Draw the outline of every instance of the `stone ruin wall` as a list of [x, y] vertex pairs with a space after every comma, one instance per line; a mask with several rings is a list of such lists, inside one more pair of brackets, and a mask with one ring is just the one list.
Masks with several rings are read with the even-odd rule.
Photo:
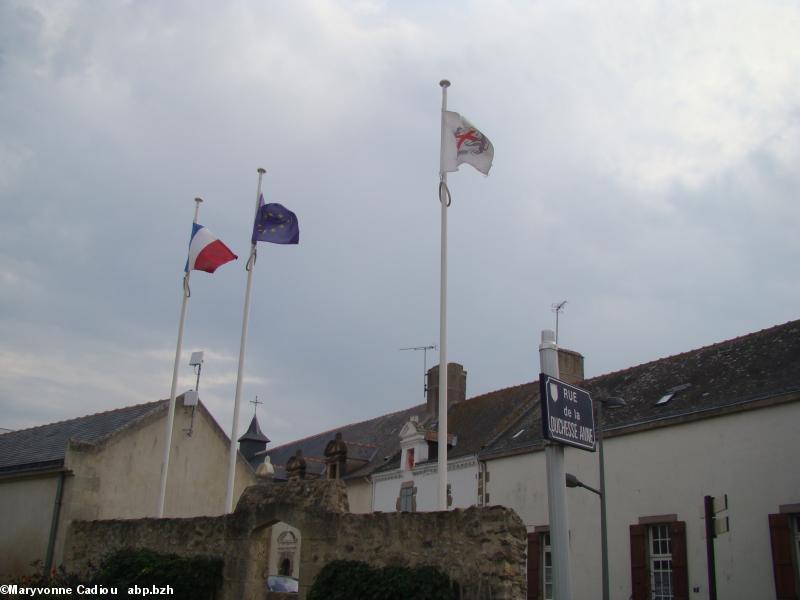
[[474, 508], [441, 512], [352, 514], [348, 512], [346, 489], [342, 480], [297, 480], [288, 482], [252, 486], [245, 491], [234, 513], [225, 516], [178, 519], [147, 519], [74, 522], [69, 529], [65, 552], [65, 566], [69, 571], [84, 572], [91, 565], [98, 565], [103, 557], [124, 547], [149, 549], [186, 556], [220, 556], [225, 560], [222, 600], [264, 600], [269, 551], [270, 526], [281, 521], [298, 528], [301, 533], [300, 566], [300, 600], [304, 598], [320, 570], [329, 562], [337, 559], [362, 561], [376, 567], [391, 565], [411, 566], [430, 565], [440, 569], [461, 585], [464, 599], [521, 600], [525, 597], [526, 529], [514, 511], [503, 507]]
[[348, 514], [337, 516], [335, 523], [336, 536], [314, 544], [313, 555], [301, 563], [301, 569], [311, 570], [314, 575], [330, 561], [340, 559], [361, 561], [377, 567], [396, 565], [412, 567], [426, 565], [438, 568], [460, 584], [464, 598], [525, 599], [525, 570], [526, 530], [518, 516], [512, 511], [503, 507], [457, 509], [447, 512]]

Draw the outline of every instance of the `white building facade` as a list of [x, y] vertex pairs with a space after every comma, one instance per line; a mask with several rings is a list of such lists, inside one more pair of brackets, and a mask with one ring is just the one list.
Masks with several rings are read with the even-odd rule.
[[[595, 399], [622, 395], [629, 406], [605, 413], [604, 439], [610, 598], [616, 600], [800, 599], [800, 436], [800, 322], [795, 322], [583, 382]], [[505, 408], [524, 402], [528, 409], [509, 418], [503, 435], [486, 434], [484, 447], [474, 454], [450, 459], [448, 470], [452, 509], [484, 504], [512, 507], [521, 517], [529, 533], [529, 599], [552, 599], [547, 480], [538, 396], [529, 388]], [[438, 483], [435, 460], [409, 461], [408, 454], [426, 459], [426, 431], [412, 418], [399, 436], [400, 464], [373, 473], [373, 510], [437, 510]], [[601, 597], [600, 499], [587, 489], [568, 489], [569, 550], [574, 600], [594, 600]], [[590, 487], [599, 488], [599, 453], [568, 447], [565, 452], [565, 469]], [[713, 540], [715, 577], [711, 581], [703, 498], [727, 499], [727, 508], [716, 516], [729, 526]], [[506, 389], [479, 399], [501, 403]], [[450, 427], [458, 449], [459, 428]]]
[[[560, 379], [587, 389], [596, 403], [611, 396], [624, 398], [626, 406], [603, 414], [610, 596], [611, 600], [800, 600], [800, 414], [800, 320], [755, 333], [587, 380], [583, 378], [583, 358], [576, 353], [559, 349]], [[515, 509], [528, 530], [528, 600], [552, 599], [547, 480], [538, 381], [466, 399], [466, 370], [452, 363], [448, 367], [448, 399], [457, 399], [448, 408], [448, 504], [451, 509], [482, 505], [501, 505]], [[356, 511], [433, 511], [438, 509], [437, 436], [438, 373], [428, 372], [428, 403], [337, 429], [348, 449], [346, 480]], [[595, 600], [602, 597], [600, 498], [585, 488], [566, 489], [573, 600]], [[565, 452], [565, 469], [591, 488], [599, 488], [599, 454], [568, 447]], [[727, 518], [728, 528], [713, 539], [715, 577], [710, 579], [704, 498], [728, 499], [719, 519]], [[309, 456], [320, 456], [333, 432], [327, 432], [272, 451], [281, 461], [300, 448]]]
[[[800, 549], [800, 469], [780, 465], [797, 465], [800, 458], [800, 402], [789, 403], [605, 439], [605, 459], [610, 598], [624, 600], [635, 598], [632, 581], [638, 560], [647, 598], [673, 598], [710, 599], [704, 509], [704, 496], [727, 497], [728, 509], [717, 516], [728, 517], [729, 530], [714, 539], [717, 599], [743, 600], [777, 598], [770, 528], [770, 515], [785, 513], [792, 529], [794, 578], [800, 579], [797, 557]], [[512, 507], [521, 517], [531, 535], [539, 539], [531, 545], [537, 549], [536, 588], [529, 593], [529, 598], [548, 598], [545, 543], [548, 530], [548, 508], [544, 451], [487, 459], [489, 503]], [[590, 600], [601, 597], [600, 498], [586, 489], [567, 489], [571, 570], [575, 600]], [[587, 484], [598, 489], [598, 454], [568, 447], [565, 454], [566, 469]], [[685, 573], [688, 596], [674, 582], [676, 553], [686, 562], [676, 567]], [[682, 542], [670, 533], [680, 523], [686, 534]], [[645, 549], [637, 548], [636, 534], [644, 534]]]

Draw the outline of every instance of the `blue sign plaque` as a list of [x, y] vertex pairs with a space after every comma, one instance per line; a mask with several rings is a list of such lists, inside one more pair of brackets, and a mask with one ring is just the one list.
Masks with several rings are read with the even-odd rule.
[[595, 430], [592, 400], [589, 392], [561, 381], [551, 376], [540, 374], [540, 395], [543, 431], [543, 438], [590, 451], [595, 451]]

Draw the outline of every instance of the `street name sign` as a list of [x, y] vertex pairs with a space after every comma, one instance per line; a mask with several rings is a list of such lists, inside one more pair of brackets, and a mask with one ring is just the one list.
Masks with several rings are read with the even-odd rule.
[[540, 374], [540, 395], [543, 431], [543, 438], [589, 451], [595, 451], [595, 433], [594, 416], [591, 396], [587, 391], [559, 380], [551, 376]]

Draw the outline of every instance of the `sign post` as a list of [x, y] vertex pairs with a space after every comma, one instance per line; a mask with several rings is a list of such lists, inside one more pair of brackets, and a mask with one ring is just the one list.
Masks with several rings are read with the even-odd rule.
[[714, 516], [728, 509], [727, 494], [724, 494], [722, 498], [717, 498], [708, 495], [704, 497], [704, 513], [707, 553], [707, 562], [709, 593], [709, 600], [717, 600], [715, 557], [714, 539], [720, 534], [728, 532], [729, 528], [729, 520], [728, 516], [720, 517]]
[[[566, 501], [566, 493], [564, 457], [564, 447], [556, 443], [547, 443], [545, 450], [548, 491], [548, 503], [553, 570], [553, 588], [555, 600], [573, 600], [569, 559], [569, 528]], [[557, 378], [559, 374], [557, 346], [555, 342], [555, 336], [553, 330], [543, 330], [541, 334], [540, 355], [540, 370], [543, 375], [540, 380], [547, 376]], [[544, 407], [544, 394], [539, 398]]]
[[545, 448], [548, 486], [548, 502], [553, 562], [554, 600], [572, 600], [572, 591], [569, 560], [569, 530], [566, 501], [566, 476], [564, 462], [564, 444], [588, 451], [595, 451], [595, 422], [591, 396], [587, 391], [559, 380], [558, 353], [554, 332], [544, 329], [540, 346], [540, 399], [543, 437], [547, 440]]

